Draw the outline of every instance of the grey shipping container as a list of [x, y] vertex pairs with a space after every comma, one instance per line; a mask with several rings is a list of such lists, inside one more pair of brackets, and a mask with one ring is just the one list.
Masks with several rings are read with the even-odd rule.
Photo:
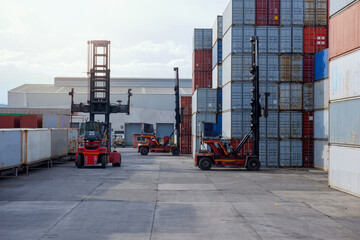
[[315, 140], [314, 143], [314, 165], [316, 168], [320, 168], [326, 170], [330, 169], [329, 168], [329, 148], [328, 141], [323, 141]]
[[192, 97], [192, 111], [193, 113], [200, 112], [217, 112], [217, 90], [213, 89], [197, 89], [194, 93]]
[[303, 53], [303, 28], [301, 27], [281, 27], [280, 30], [280, 52], [283, 53]]
[[280, 30], [280, 52], [283, 53], [291, 53], [292, 49], [291, 43], [292, 45], [292, 40], [291, 27], [281, 27]]
[[279, 160], [280, 158], [280, 166], [285, 167], [298, 167], [302, 166], [302, 141], [298, 140], [283, 140], [281, 141], [280, 142], [280, 155]]
[[279, 141], [275, 140], [267, 140], [267, 166], [270, 167], [278, 167], [279, 157]]
[[223, 29], [223, 16], [217, 16], [214, 24], [212, 30], [212, 43], [213, 47], [215, 43], [218, 39], [221, 39], [223, 34], [222, 35]]
[[235, 25], [255, 25], [255, 14], [256, 16], [255, 1], [253, 0], [231, 0], [228, 5], [224, 11], [223, 16], [223, 34], [225, 34], [228, 29], [232, 26]]
[[235, 26], [233, 27], [232, 27], [224, 34], [223, 39], [223, 59], [224, 59], [231, 54], [248, 53], [252, 52], [251, 51], [251, 46], [250, 37], [254, 36], [255, 34], [255, 28], [250, 26]]
[[43, 115], [43, 128], [58, 128], [59, 126], [59, 116], [57, 115]]
[[320, 81], [316, 81], [314, 84], [314, 108], [317, 109], [323, 109], [328, 108], [329, 104], [329, 79], [327, 78], [325, 79]]
[[280, 83], [279, 85], [280, 105], [280, 110], [302, 110], [302, 94], [303, 96], [302, 89], [302, 84], [292, 83]]
[[259, 72], [260, 82], [265, 81], [274, 82], [278, 82], [279, 80], [279, 58], [277, 55], [273, 54], [261, 54], [259, 57]]
[[251, 66], [251, 55], [247, 54], [242, 54], [244, 55], [230, 55], [225, 59], [223, 60], [222, 65], [223, 81], [223, 85], [227, 84], [228, 82], [235, 81], [244, 81], [249, 80], [251, 79], [251, 75], [249, 71]]
[[314, 109], [314, 84], [312, 83], [307, 83], [303, 85], [303, 109], [307, 111], [313, 111]]
[[303, 57], [300, 55], [284, 55], [280, 56], [280, 81], [283, 82], [302, 82], [303, 80]]
[[201, 136], [203, 130], [201, 126], [201, 122], [210, 123], [216, 123], [216, 113], [208, 113], [204, 112], [202, 113], [194, 113], [192, 116], [192, 135], [195, 136]]
[[68, 154], [68, 134], [67, 129], [51, 129], [51, 157], [53, 158], [65, 156]]
[[5, 130], [4, 129], [0, 130], [0, 153], [1, 151], [0, 158], [0, 170], [3, 170], [20, 166], [22, 162], [22, 134], [21, 130], [15, 130], [9, 129]]
[[237, 139], [245, 137], [243, 136], [248, 133], [250, 129], [250, 121], [251, 123], [250, 111], [224, 111], [222, 115], [223, 121], [223, 138], [228, 139], [237, 138]]
[[329, 9], [330, 17], [335, 14], [339, 12], [347, 7], [351, 4], [357, 1], [358, 0], [330, 0], [329, 3]]
[[278, 53], [279, 51], [279, 29], [278, 27], [266, 26], [262, 26], [260, 27], [256, 27], [256, 34], [259, 38], [259, 52], [262, 53]]
[[356, 100], [351, 100], [339, 102], [335, 102], [330, 104], [330, 131], [329, 138], [331, 144], [342, 144], [347, 145], [360, 146], [360, 123], [359, 125], [360, 113], [359, 109], [360, 103], [360, 99], [354, 99]]
[[280, 3], [281, 4], [280, 11], [280, 24], [283, 25], [287, 26], [294, 25], [304, 25], [304, 0], [281, 0]]
[[270, 110], [267, 118], [263, 117], [260, 118], [260, 138], [263, 139], [268, 139], [270, 138], [277, 139], [279, 135], [278, 133], [279, 131], [279, 113], [277, 112], [271, 111]]
[[304, 42], [304, 32], [302, 27], [292, 27], [292, 52], [295, 53], [302, 53], [304, 52], [303, 48]]
[[194, 29], [194, 33], [193, 46], [194, 50], [211, 50], [212, 48], [212, 29]]
[[301, 138], [302, 136], [302, 113], [300, 112], [280, 112], [280, 138], [286, 138], [284, 139], [295, 138]]
[[328, 139], [329, 123], [329, 111], [327, 110], [316, 110], [318, 111], [314, 111], [314, 137], [315, 139], [324, 140]]

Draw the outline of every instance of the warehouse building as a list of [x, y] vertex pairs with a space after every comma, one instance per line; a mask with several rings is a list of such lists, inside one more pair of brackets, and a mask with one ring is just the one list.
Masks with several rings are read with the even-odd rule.
[[[125, 135], [127, 145], [133, 145], [133, 134], [141, 132], [141, 123], [144, 122], [154, 124], [157, 135], [161, 137], [170, 135], [174, 129], [175, 117], [175, 110], [174, 79], [156, 78], [111, 78], [111, 103], [116, 103], [119, 99], [123, 104], [127, 104], [127, 92], [131, 87], [133, 95], [130, 102], [131, 115], [121, 114], [111, 114], [112, 130], [123, 132]], [[8, 105], [7, 112], [16, 112], [16, 110], [21, 108], [26, 109], [70, 109], [71, 99], [69, 93], [73, 87], [75, 92], [74, 103], [86, 103], [88, 99], [88, 78], [62, 78], [58, 77], [54, 79], [54, 84], [26, 84], [13, 89], [8, 92]], [[180, 96], [191, 96], [192, 79], [180, 79]], [[74, 127], [80, 122], [86, 120], [87, 115], [80, 112], [78, 117], [74, 117]], [[102, 121], [103, 119], [97, 117], [97, 120]], [[39, 112], [31, 112], [36, 115]]]

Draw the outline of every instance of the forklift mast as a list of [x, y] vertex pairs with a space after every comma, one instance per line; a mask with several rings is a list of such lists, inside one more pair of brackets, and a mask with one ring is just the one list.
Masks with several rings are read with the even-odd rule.
[[174, 69], [176, 76], [175, 76], [176, 78], [174, 92], [175, 90], [175, 114], [176, 112], [175, 118], [176, 122], [175, 126], [176, 134], [176, 141], [175, 145], [180, 146], [180, 125], [181, 121], [180, 108], [180, 104], [179, 97], [180, 99], [179, 90], [179, 71], [177, 67], [174, 68]]

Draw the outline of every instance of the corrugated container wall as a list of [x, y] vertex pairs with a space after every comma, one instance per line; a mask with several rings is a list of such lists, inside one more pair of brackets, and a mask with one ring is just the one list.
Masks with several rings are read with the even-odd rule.
[[218, 39], [222, 39], [223, 31], [223, 16], [217, 16], [214, 24], [212, 30], [212, 46], [214, 46], [214, 45]]
[[329, 57], [329, 49], [326, 49], [320, 52], [315, 55], [315, 80], [320, 80], [326, 78], [328, 78], [329, 74], [329, 61], [328, 63]]
[[20, 128], [20, 116], [18, 115], [0, 115], [0, 127], [1, 129], [10, 128]]
[[231, 0], [228, 5], [224, 11], [223, 16], [223, 36], [229, 28], [234, 25], [255, 25], [256, 20], [255, 19], [256, 12], [255, 7], [256, 2], [253, 0]]
[[331, 18], [334, 14], [335, 14], [343, 10], [351, 4], [359, 0], [329, 0], [329, 13]]
[[217, 111], [217, 90], [213, 89], [197, 89], [194, 93], [192, 97], [192, 113], [203, 112], [209, 112], [216, 113]]
[[280, 23], [280, 0], [257, 0], [256, 3], [256, 24], [259, 25], [279, 25]]
[[[329, 58], [332, 59], [336, 57], [355, 50], [360, 48], [360, 1], [359, 1], [344, 11], [330, 18], [329, 27]], [[335, 2], [334, 0], [330, 2]]]
[[288, 26], [293, 25], [300, 25], [300, 26], [304, 24], [304, 0], [281, 0], [280, 3], [280, 25]]
[[193, 48], [195, 50], [207, 50], [205, 49], [211, 50], [212, 48], [212, 29], [194, 29], [194, 33]]
[[22, 136], [22, 132], [19, 130], [12, 130], [8, 129], [10, 130], [0, 130], [0, 152], [4, 154], [0, 154], [0, 170], [16, 167], [20, 166], [22, 162], [21, 163], [22, 158], [21, 154], [22, 150], [22, 141], [21, 143]]

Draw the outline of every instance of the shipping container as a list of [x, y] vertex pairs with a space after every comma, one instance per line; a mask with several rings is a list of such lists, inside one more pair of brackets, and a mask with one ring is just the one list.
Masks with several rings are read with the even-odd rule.
[[20, 128], [20, 116], [18, 115], [0, 115], [0, 129], [15, 128]]
[[250, 111], [224, 111], [222, 114], [222, 122], [223, 138], [225, 139], [242, 138], [249, 132], [250, 128], [250, 124], [251, 120]]
[[223, 16], [217, 16], [214, 24], [212, 30], [212, 46], [214, 46], [217, 40], [222, 39], [223, 31]]
[[360, 113], [359, 109], [360, 103], [360, 99], [338, 102], [331, 103], [330, 105], [329, 124], [330, 122], [329, 131], [329, 139], [331, 144], [339, 144], [352, 145], [360, 147], [360, 126], [359, 122], [360, 118]]
[[304, 35], [303, 28], [301, 27], [281, 27], [280, 30], [280, 52], [283, 53], [303, 53], [304, 49], [303, 48]]
[[294, 83], [280, 83], [279, 85], [280, 105], [280, 110], [302, 110], [302, 97], [303, 93], [302, 88], [302, 84]]
[[192, 97], [192, 113], [203, 112], [212, 112], [216, 113], [217, 111], [217, 90], [215, 89], [197, 89], [194, 93]]
[[329, 111], [327, 110], [319, 110], [314, 112], [314, 138], [320, 140], [324, 140], [328, 139], [329, 135], [328, 136], [329, 128]]
[[312, 26], [316, 25], [316, 4], [317, 0], [304, 0], [304, 25], [308, 26]]
[[222, 113], [218, 113], [216, 118], [217, 118], [216, 124], [214, 124], [214, 132], [215, 136], [222, 136]]
[[187, 116], [192, 115], [192, 97], [190, 96], [181, 96], [181, 98], [180, 107], [183, 108], [183, 116]]
[[193, 87], [192, 85], [193, 93], [194, 93], [196, 89], [203, 88], [212, 88], [212, 72], [211, 70], [209, 71], [197, 71], [193, 73], [193, 82], [192, 80]]
[[212, 50], [195, 50], [193, 53], [193, 72], [200, 71], [211, 71], [212, 69]]
[[302, 154], [303, 160], [302, 158], [303, 165], [301, 166], [308, 168], [313, 168], [314, 166], [314, 140], [312, 139], [307, 139], [302, 142], [303, 151]]
[[251, 45], [250, 38], [255, 35], [255, 28], [251, 26], [236, 26], [232, 27], [224, 34], [223, 39], [223, 59], [224, 59], [231, 54], [250, 53], [251, 51]]
[[222, 65], [217, 65], [213, 68], [212, 73], [212, 88], [215, 89], [222, 87], [222, 67], [223, 69]]
[[355, 148], [335, 146], [330, 146], [329, 174], [329, 183], [330, 187], [353, 194], [360, 197], [360, 166], [359, 162], [360, 156], [360, 148]]
[[20, 118], [20, 128], [41, 128], [42, 126], [42, 115], [21, 115]]
[[329, 105], [329, 79], [324, 79], [320, 81], [316, 81], [314, 84], [314, 109], [316, 110], [323, 109], [327, 109]]
[[249, 54], [246, 54], [242, 55], [231, 55], [224, 59], [222, 63], [222, 72], [223, 76], [222, 78], [223, 82], [223, 86], [228, 83], [232, 81], [245, 81], [250, 80], [252, 75], [250, 74], [251, 60], [251, 55]]
[[256, 21], [256, 16], [255, 18], [256, 13], [255, 6], [256, 2], [253, 0], [231, 0], [228, 5], [224, 11], [223, 16], [223, 35], [227, 32], [230, 27], [234, 25], [255, 25]]
[[212, 29], [194, 29], [193, 50], [211, 50], [212, 48]]
[[360, 96], [360, 76], [359, 72], [360, 66], [360, 50], [357, 51], [342, 57], [330, 61], [330, 101], [355, 97]]
[[303, 57], [300, 55], [282, 55], [280, 58], [280, 81], [283, 82], [302, 82], [303, 80]]
[[266, 163], [267, 167], [278, 167], [279, 165], [279, 141], [275, 140], [266, 140], [266, 145], [267, 143], [266, 150]]
[[50, 129], [51, 131], [51, 156], [52, 158], [56, 158], [60, 157], [65, 156], [68, 154], [68, 130], [66, 129]]
[[216, 113], [208, 113], [204, 112], [202, 113], [194, 113], [192, 116], [192, 120], [191, 122], [192, 126], [191, 128], [193, 137], [194, 136], [199, 136], [199, 138], [204, 130], [202, 125], [204, 124], [202, 123], [216, 123]]
[[329, 74], [329, 49], [326, 49], [320, 52], [315, 55], [315, 80], [317, 81], [326, 78], [328, 78]]
[[302, 113], [300, 112], [280, 112], [280, 127], [279, 125], [280, 133], [280, 138], [286, 139], [295, 138], [293, 139], [298, 139], [302, 138]]
[[59, 115], [59, 123], [58, 127], [61, 128], [70, 128], [70, 120], [71, 122], [70, 116], [64, 115]]
[[311, 139], [314, 138], [314, 112], [310, 111], [304, 111], [302, 114], [303, 128], [303, 132], [302, 137], [307, 139]]
[[303, 110], [309, 111], [313, 111], [314, 109], [314, 84], [312, 83], [307, 83], [303, 85]]
[[[244, 145], [240, 151], [239, 154], [244, 155], [248, 154], [252, 154], [253, 150], [253, 142], [250, 138]], [[235, 150], [242, 140], [242, 138], [240, 139], [232, 139], [230, 140], [230, 144], [233, 150]]]
[[75, 154], [77, 151], [78, 145], [79, 133], [79, 129], [69, 128], [67, 129], [68, 147], [68, 153], [71, 154]]
[[280, 3], [280, 25], [286, 26], [295, 25], [304, 25], [304, 0], [281, 0]]
[[315, 68], [315, 60], [314, 55], [306, 55], [304, 56], [303, 57], [303, 82], [308, 83], [310, 83], [314, 82]]
[[292, 31], [291, 27], [281, 27], [280, 30], [280, 52], [283, 53], [291, 53], [292, 49]]
[[302, 150], [303, 152], [302, 145], [302, 141], [298, 140], [281, 140], [280, 143], [280, 152], [279, 156], [280, 164], [281, 167], [301, 167], [302, 165]]
[[262, 53], [278, 53], [279, 51], [279, 29], [278, 27], [266, 26], [262, 26], [260, 27], [256, 27], [256, 36], [258, 36], [259, 40], [259, 52]]
[[43, 115], [43, 123], [42, 127], [45, 128], [58, 128], [59, 126], [59, 116], [57, 115]]
[[182, 124], [181, 122], [180, 127], [181, 135], [185, 134], [186, 135], [191, 135], [192, 133], [191, 129], [192, 125], [192, 116], [190, 115], [184, 115], [182, 118]]
[[303, 53], [304, 51], [303, 45], [304, 39], [304, 32], [302, 27], [292, 27], [292, 53]]
[[259, 25], [268, 25], [268, 0], [256, 0], [256, 24]]
[[316, 53], [325, 50], [327, 47], [327, 28], [323, 27], [305, 27], [304, 30], [304, 53]]
[[327, 26], [328, 24], [328, 0], [316, 0], [316, 25], [321, 26]]
[[34, 129], [30, 130], [23, 130], [22, 143], [22, 158], [23, 164], [28, 165], [39, 162], [51, 159], [51, 133], [50, 129]]
[[357, 1], [358, 0], [329, 0], [329, 9], [330, 17], [334, 17], [332, 16], [340, 12], [351, 5], [353, 3]]
[[217, 64], [221, 64], [222, 60], [222, 40], [218, 40], [215, 44], [212, 51], [212, 70]]
[[22, 154], [21, 156], [22, 150], [22, 134], [21, 130], [18, 130], [8, 129], [6, 130], [0, 130], [0, 153], [1, 151], [0, 158], [0, 171], [11, 168], [18, 167], [22, 164]]
[[201, 141], [201, 137], [196, 136], [192, 136], [192, 153], [194, 158], [195, 156], [195, 154], [200, 152], [198, 151], [208, 151], [211, 149], [208, 149], [207, 145], [203, 144]]
[[319, 168], [320, 168], [327, 171], [329, 168], [329, 148], [328, 141], [316, 140], [314, 142], [314, 167]]
[[263, 139], [275, 139], [279, 138], [279, 114], [278, 112], [270, 111], [268, 112], [268, 116], [267, 118], [263, 117], [260, 118], [260, 138]]
[[191, 144], [192, 138], [191, 134], [189, 135], [181, 135], [180, 140], [180, 146], [181, 154], [191, 154], [192, 150], [192, 148]]

